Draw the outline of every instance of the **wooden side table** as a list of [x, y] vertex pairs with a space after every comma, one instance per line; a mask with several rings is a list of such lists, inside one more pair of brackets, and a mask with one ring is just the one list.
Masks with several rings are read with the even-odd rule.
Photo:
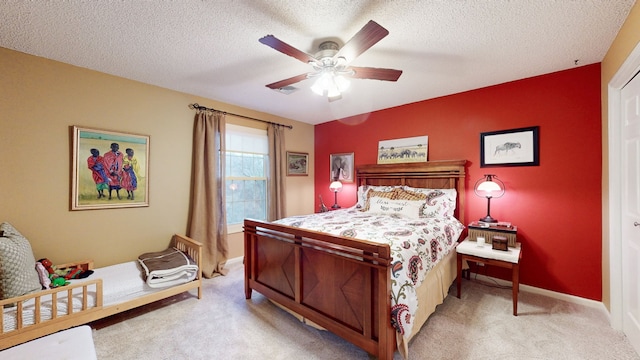
[[497, 250], [493, 250], [491, 244], [485, 244], [479, 247], [477, 242], [471, 241], [467, 238], [462, 242], [458, 244], [456, 248], [457, 256], [457, 297], [460, 299], [462, 278], [462, 264], [464, 260], [512, 269], [512, 281], [513, 315], [517, 317], [517, 304], [519, 288], [519, 263], [522, 257], [521, 243], [516, 243], [516, 247], [510, 247], [507, 251]]

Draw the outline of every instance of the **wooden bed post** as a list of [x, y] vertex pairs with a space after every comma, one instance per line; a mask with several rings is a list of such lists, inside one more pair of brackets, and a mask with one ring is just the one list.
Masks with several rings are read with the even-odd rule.
[[[393, 359], [396, 346], [395, 331], [391, 324], [391, 271], [389, 266], [385, 268], [379, 268], [377, 271], [378, 281], [380, 285], [376, 297], [379, 299], [386, 299], [386, 302], [379, 302], [377, 311], [379, 315], [378, 320], [378, 359], [382, 360], [386, 359], [391, 360]], [[391, 258], [391, 253], [382, 256]]]
[[244, 266], [244, 275], [245, 299], [251, 299], [252, 293], [252, 289], [249, 282], [250, 276], [252, 269], [253, 258], [252, 255], [254, 241], [252, 241], [256, 230], [255, 226], [248, 225], [245, 220], [244, 229], [244, 260], [243, 258]]

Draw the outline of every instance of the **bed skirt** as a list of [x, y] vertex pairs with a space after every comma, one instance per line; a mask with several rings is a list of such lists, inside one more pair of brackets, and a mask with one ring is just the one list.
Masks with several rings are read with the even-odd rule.
[[457, 274], [456, 259], [456, 252], [453, 248], [452, 251], [447, 255], [432, 269], [428, 273], [425, 279], [417, 289], [417, 293], [420, 304], [416, 312], [412, 332], [407, 342], [398, 332], [396, 336], [397, 345], [398, 349], [405, 359], [408, 358], [408, 343], [420, 330], [429, 317], [435, 310], [437, 306], [443, 303], [449, 291], [449, 288], [456, 278]]

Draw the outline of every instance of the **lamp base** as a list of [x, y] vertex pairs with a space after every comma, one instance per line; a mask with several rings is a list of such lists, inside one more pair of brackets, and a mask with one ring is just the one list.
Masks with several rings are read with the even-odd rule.
[[487, 215], [486, 217], [479, 219], [480, 222], [489, 223], [497, 223], [498, 221], [498, 220], [491, 217], [492, 216]]
[[333, 204], [331, 208], [334, 209], [339, 209], [340, 207], [337, 202], [337, 192], [339, 191], [334, 191], [334, 206]]

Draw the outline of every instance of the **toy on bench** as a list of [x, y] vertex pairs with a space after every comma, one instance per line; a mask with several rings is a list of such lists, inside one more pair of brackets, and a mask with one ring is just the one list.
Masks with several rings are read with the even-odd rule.
[[41, 284], [45, 289], [68, 285], [70, 279], [81, 278], [85, 278], [89, 276], [93, 273], [93, 270], [84, 269], [81, 267], [69, 267], [59, 268], [53, 265], [51, 261], [47, 258], [43, 258], [36, 262], [36, 269], [38, 272]]

